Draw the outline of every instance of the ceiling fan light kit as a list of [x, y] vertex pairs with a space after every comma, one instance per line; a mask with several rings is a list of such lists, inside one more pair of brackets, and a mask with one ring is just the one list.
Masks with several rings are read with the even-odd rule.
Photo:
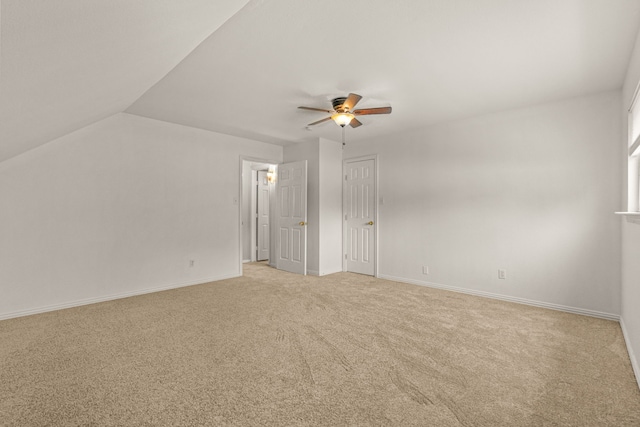
[[336, 113], [331, 116], [331, 119], [337, 124], [342, 127], [351, 123], [351, 121], [355, 118], [354, 114], [350, 113]]
[[362, 115], [385, 114], [390, 114], [392, 110], [391, 107], [387, 107], [373, 108], [354, 110], [355, 105], [362, 99], [361, 95], [351, 93], [346, 97], [337, 97], [332, 100], [332, 104], [333, 110], [301, 106], [297, 108], [302, 109], [330, 113], [331, 116], [309, 124], [308, 126], [313, 126], [327, 121], [332, 120], [338, 125], [343, 128], [348, 125], [355, 129], [363, 124], [354, 116]]

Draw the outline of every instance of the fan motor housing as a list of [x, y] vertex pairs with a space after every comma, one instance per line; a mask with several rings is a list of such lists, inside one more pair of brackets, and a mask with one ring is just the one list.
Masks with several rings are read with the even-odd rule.
[[343, 97], [333, 98], [332, 103], [333, 109], [338, 112], [342, 112], [343, 108], [342, 107], [344, 104], [347, 98], [345, 97]]

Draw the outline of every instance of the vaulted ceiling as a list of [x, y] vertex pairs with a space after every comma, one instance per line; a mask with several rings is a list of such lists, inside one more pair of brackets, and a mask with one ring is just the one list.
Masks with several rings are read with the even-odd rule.
[[245, 0], [0, 0], [0, 161], [13, 156], [125, 109], [168, 73], [200, 43], [246, 4]]
[[284, 145], [321, 137], [340, 140], [340, 128], [330, 122], [306, 130], [306, 124], [324, 117], [323, 113], [298, 110], [296, 106], [330, 107], [330, 99], [353, 92], [365, 96], [358, 107], [393, 106], [392, 115], [362, 117], [363, 127], [347, 130], [347, 140], [360, 140], [444, 121], [620, 88], [640, 22], [640, 0], [398, 0], [394, 1], [348, 0], [301, 1], [297, 0], [135, 0], [1, 0], [0, 161], [119, 111]]

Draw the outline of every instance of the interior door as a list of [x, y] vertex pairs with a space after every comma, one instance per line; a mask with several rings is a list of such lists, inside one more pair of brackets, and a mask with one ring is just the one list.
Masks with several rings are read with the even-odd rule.
[[344, 198], [345, 220], [345, 236], [346, 271], [375, 276], [375, 241], [376, 237], [375, 214], [375, 161], [371, 159], [351, 162], [346, 162]]
[[270, 245], [269, 240], [270, 233], [269, 222], [269, 185], [267, 177], [267, 171], [258, 171], [257, 196], [257, 251], [257, 261], [269, 260], [269, 249]]
[[283, 270], [306, 275], [306, 245], [307, 235], [306, 231], [307, 215], [307, 160], [298, 162], [286, 163], [278, 165], [276, 184], [277, 200], [276, 216], [277, 220], [277, 268]]

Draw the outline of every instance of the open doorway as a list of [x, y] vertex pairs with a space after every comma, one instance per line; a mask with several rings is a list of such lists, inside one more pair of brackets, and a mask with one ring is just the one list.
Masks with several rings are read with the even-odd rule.
[[242, 184], [240, 213], [241, 217], [241, 262], [267, 261], [272, 265], [271, 255], [274, 251], [272, 232], [272, 221], [275, 192], [272, 177], [277, 166], [273, 163], [243, 159], [241, 179]]

